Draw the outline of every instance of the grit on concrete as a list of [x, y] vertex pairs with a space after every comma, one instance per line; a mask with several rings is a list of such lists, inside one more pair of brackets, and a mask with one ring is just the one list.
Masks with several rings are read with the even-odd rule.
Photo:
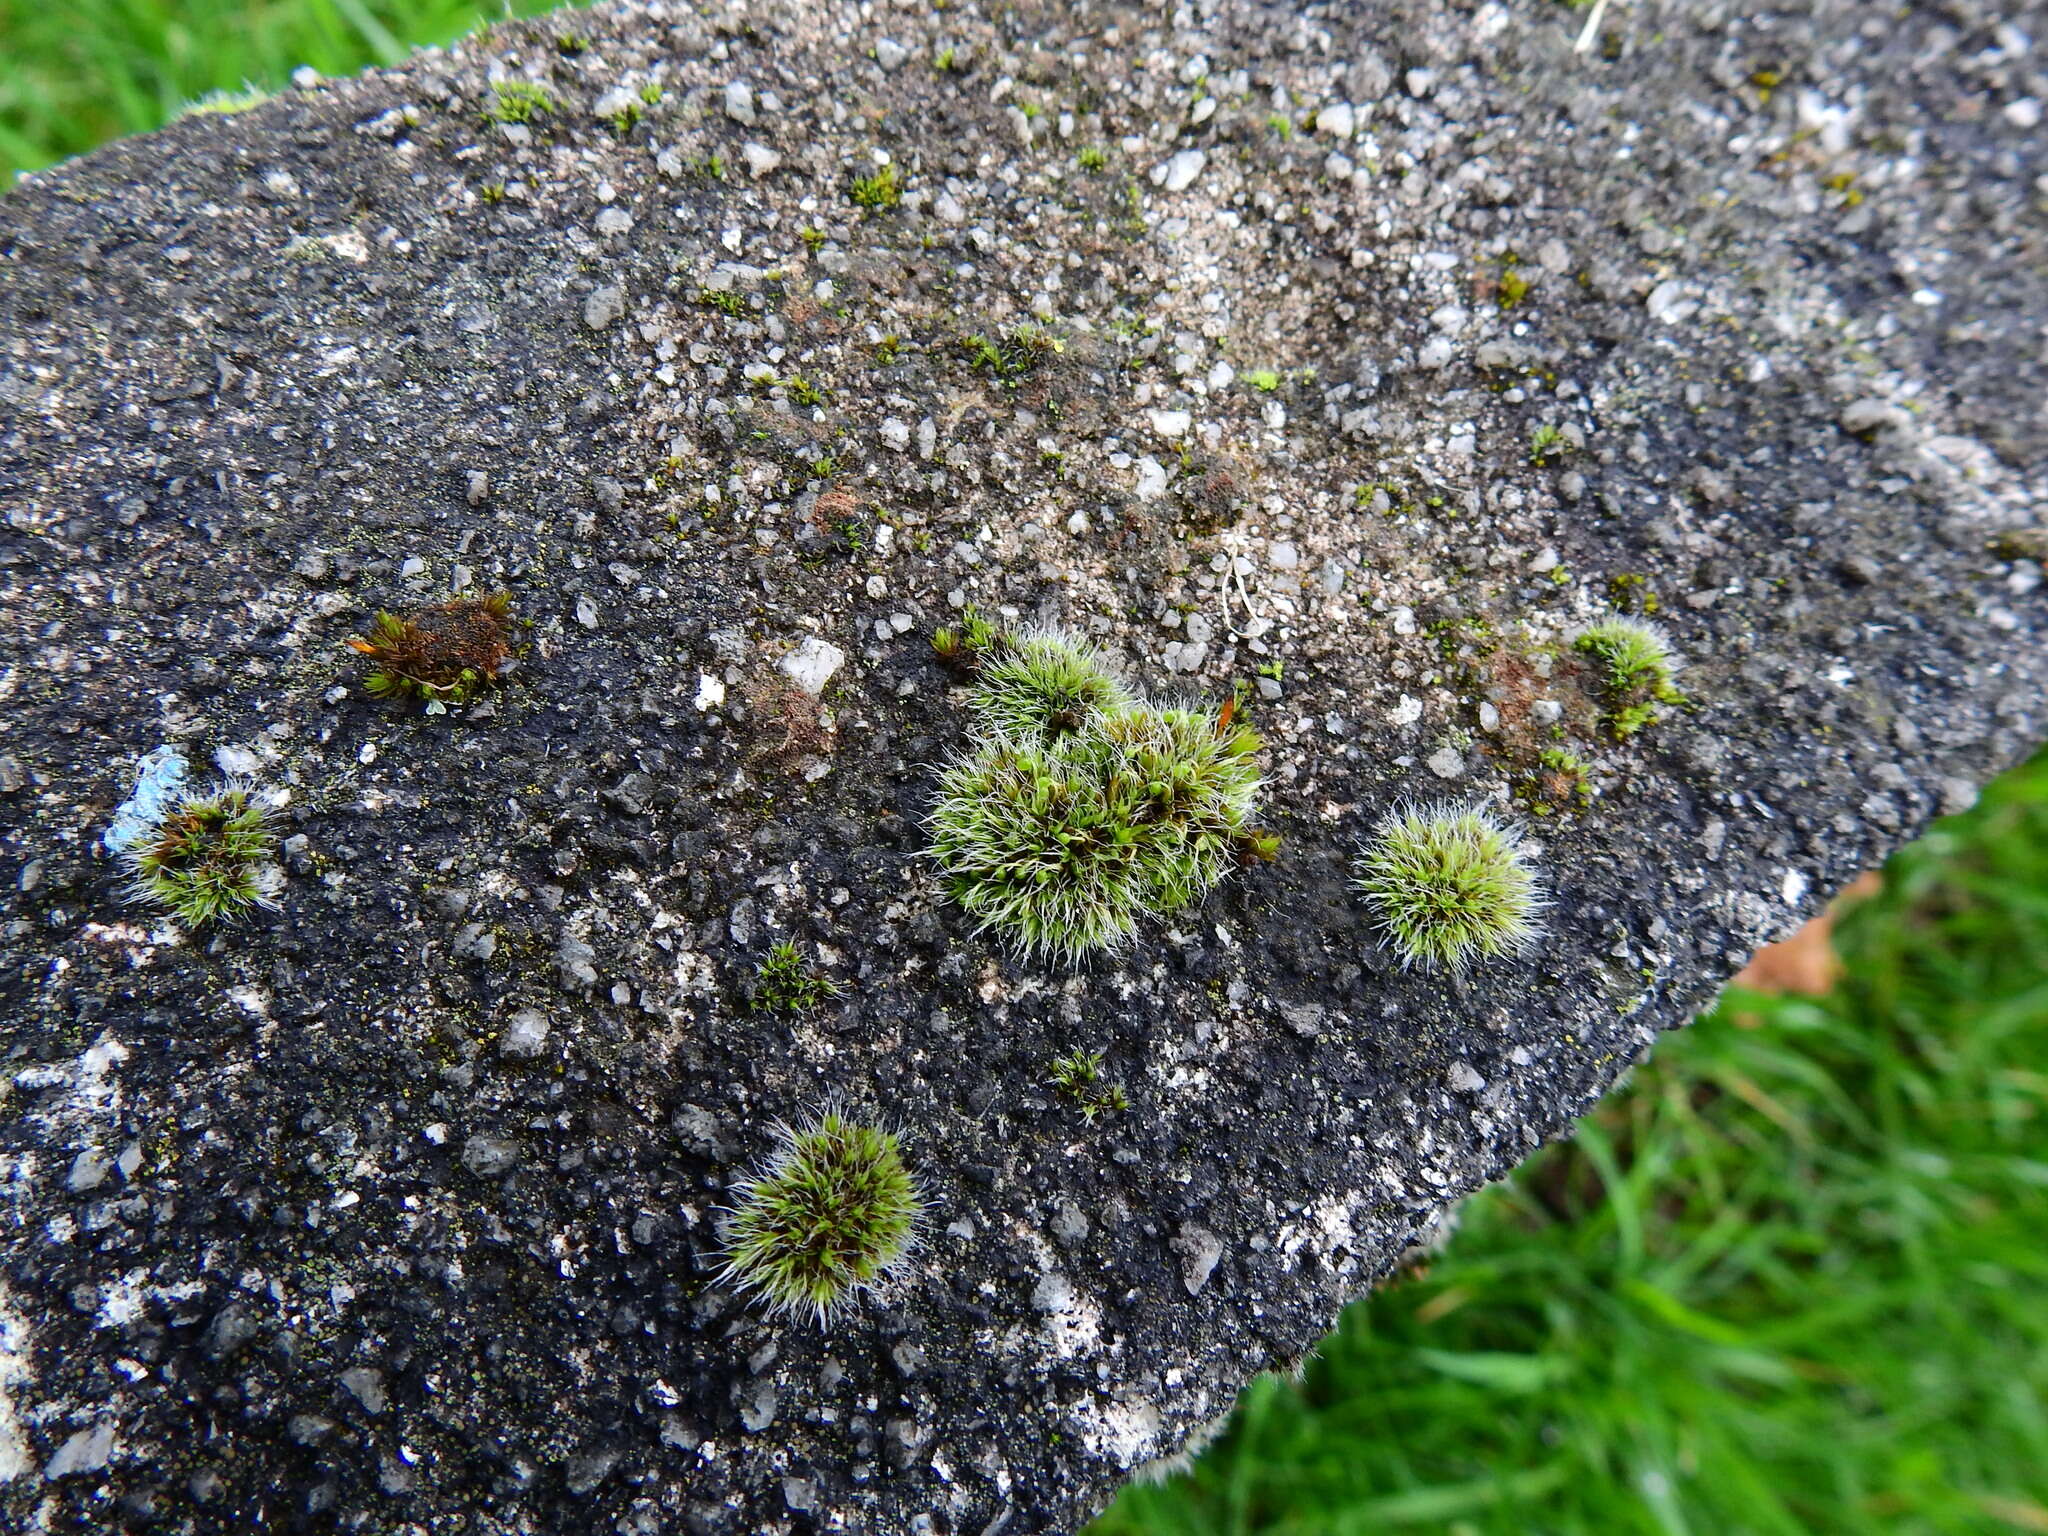
[[[5, 845], [0, 1510], [13, 1530], [1070, 1533], [1129, 1475], [1226, 1410], [1251, 1374], [1293, 1362], [1461, 1196], [1559, 1133], [1745, 958], [2044, 734], [2048, 27], [2007, 7], [1619, 3], [1576, 53], [1584, 13], [1553, 4], [1124, 7], [737, 5], [705, 15], [658, 0], [505, 25], [451, 52], [109, 147], [0, 200], [0, 833]], [[963, 607], [1090, 632], [1147, 685], [1220, 699], [1245, 682], [1283, 851], [1122, 955], [1072, 972], [1022, 964], [970, 936], [920, 849], [936, 766], [962, 742], [962, 703], [928, 636]], [[772, 1124], [830, 1096], [900, 1125], [932, 1214], [908, 1274], [827, 1330], [771, 1319], [716, 1281], [721, 1192], [771, 1145]], [[1391, 965], [1345, 882], [1355, 838], [1403, 796], [1508, 796], [1528, 812], [1556, 898], [1539, 952], [1452, 983]], [[286, 793], [280, 910], [198, 936], [125, 904], [98, 841], [144, 754], [166, 742]], [[482, 705], [433, 717], [366, 698], [347, 640], [377, 611], [503, 588], [523, 623], [517, 671]], [[1617, 743], [1567, 639], [1613, 608], [1656, 608], [1686, 660], [1687, 709]], [[842, 995], [800, 1016], [748, 1006], [757, 965], [785, 937], [818, 956]], [[1130, 1107], [1088, 1123], [1044, 1084], [1055, 1055], [1098, 1048]], [[542, 81], [555, 109], [493, 123], [497, 79]], [[1580, 795], [1542, 750], [1585, 761]]]

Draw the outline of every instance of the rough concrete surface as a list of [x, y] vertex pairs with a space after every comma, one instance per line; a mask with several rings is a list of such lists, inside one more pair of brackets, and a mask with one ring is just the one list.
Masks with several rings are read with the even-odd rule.
[[[1064, 1533], [1227, 1407], [1252, 1373], [1292, 1363], [1460, 1197], [1559, 1133], [1751, 952], [2042, 737], [2048, 17], [2007, 7], [1611, 3], [1580, 53], [1585, 13], [1552, 3], [689, 7], [652, 0], [509, 25], [398, 70], [300, 87], [245, 115], [192, 118], [31, 179], [0, 200], [0, 832], [4, 886], [0, 1525], [40, 1531]], [[963, 741], [962, 694], [928, 639], [960, 607], [1089, 632], [1147, 686], [1220, 698], [1245, 683], [1283, 850], [1114, 958], [1071, 969], [1022, 963], [971, 935], [920, 850], [937, 768]], [[772, 1125], [830, 1097], [899, 1125], [931, 1213], [905, 1275], [825, 1329], [774, 1320], [716, 1280], [721, 1192], [772, 1145]], [[1393, 965], [1345, 883], [1356, 837], [1404, 796], [1519, 802], [1555, 897], [1542, 947], [1454, 982]], [[144, 754], [166, 743], [286, 797], [278, 910], [195, 935], [129, 902], [100, 841]], [[501, 588], [519, 616], [517, 668], [482, 704], [435, 715], [366, 697], [348, 640], [375, 612]], [[1617, 743], [1568, 638], [1598, 614], [1653, 604], [1685, 659], [1686, 709]], [[802, 1014], [749, 1005], [767, 946], [792, 938], [843, 990]], [[1130, 1107], [1086, 1121], [1044, 1083], [1055, 1055], [1098, 1048]], [[504, 124], [493, 79], [543, 81], [554, 109]], [[1585, 801], [1541, 772], [1545, 746], [1586, 760]], [[900, 200], [855, 203], [886, 162]]]

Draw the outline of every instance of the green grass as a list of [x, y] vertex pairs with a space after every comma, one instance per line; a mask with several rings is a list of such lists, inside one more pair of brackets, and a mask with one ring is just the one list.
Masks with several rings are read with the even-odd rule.
[[283, 88], [296, 66], [310, 65], [324, 74], [350, 74], [367, 66], [400, 63], [416, 45], [442, 44], [505, 14], [527, 15], [554, 8], [542, 0], [515, 0], [485, 9], [473, 0], [66, 0], [55, 6], [31, 0], [0, 0], [0, 190], [12, 184], [14, 170], [37, 169], [118, 136], [156, 128], [210, 92]]
[[1783, 1536], [2048, 1531], [2048, 812], [2048, 756], [1890, 862], [1883, 893], [1849, 910], [1837, 933], [1848, 977], [1819, 1001], [1731, 993], [1586, 1122], [1573, 1144], [1551, 1150], [1468, 1206], [1461, 1230], [1426, 1273], [1355, 1303], [1300, 1385], [1262, 1379], [1192, 1476], [1126, 1493], [1090, 1536], [1342, 1536], [1395, 1531]]

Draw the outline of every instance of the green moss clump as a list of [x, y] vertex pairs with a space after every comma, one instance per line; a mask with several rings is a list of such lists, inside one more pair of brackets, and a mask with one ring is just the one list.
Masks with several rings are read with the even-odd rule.
[[520, 79], [509, 79], [493, 83], [493, 101], [483, 114], [485, 121], [502, 124], [529, 124], [539, 117], [558, 111], [557, 103], [547, 88], [537, 82]]
[[1675, 705], [1685, 701], [1672, 678], [1680, 664], [1664, 631], [1657, 625], [1636, 618], [1612, 617], [1590, 626], [1574, 639], [1573, 648], [1592, 657], [1601, 667], [1608, 723], [1618, 739], [1626, 739], [1662, 718], [1656, 704]]
[[775, 943], [758, 967], [751, 1005], [757, 1009], [801, 1012], [840, 995], [842, 989], [837, 982], [819, 973], [803, 955], [794, 942], [785, 940]]
[[1443, 803], [1402, 808], [1382, 819], [1362, 845], [1354, 869], [1354, 888], [1366, 899], [1379, 930], [1406, 966], [1461, 971], [1473, 962], [1522, 954], [1536, 941], [1543, 895], [1518, 833], [1482, 807]]
[[1127, 709], [1135, 702], [1133, 693], [1111, 673], [1102, 654], [1091, 645], [1052, 632], [1012, 638], [991, 654], [981, 667], [972, 707], [981, 727], [989, 733], [1028, 741], [1057, 739], [1089, 730], [1109, 714]]
[[856, 178], [851, 185], [849, 194], [853, 203], [860, 207], [877, 210], [894, 208], [901, 203], [902, 191], [894, 162], [882, 166], [869, 175]]
[[496, 682], [510, 662], [510, 595], [500, 592], [481, 598], [463, 598], [436, 605], [410, 616], [379, 611], [367, 636], [351, 637], [347, 645], [373, 662], [363, 684], [372, 697], [420, 699], [430, 714], [467, 703]]
[[943, 777], [931, 851], [947, 874], [950, 894], [984, 931], [997, 931], [1029, 954], [1070, 961], [1128, 941], [1146, 904], [1139, 818], [1143, 804], [1133, 777], [1097, 773], [1092, 765], [1073, 763], [1040, 746], [999, 741], [949, 769]]
[[924, 1203], [901, 1157], [898, 1136], [829, 1111], [801, 1128], [778, 1127], [780, 1145], [763, 1170], [734, 1186], [737, 1199], [720, 1224], [726, 1257], [722, 1277], [761, 1297], [776, 1313], [806, 1315], [822, 1327], [846, 1304], [900, 1266], [909, 1253]]
[[1168, 915], [1196, 904], [1241, 861], [1273, 855], [1278, 840], [1253, 826], [1262, 781], [1254, 758], [1263, 745], [1255, 731], [1232, 723], [1233, 705], [1215, 713], [1141, 703], [1085, 643], [1056, 634], [985, 636], [978, 650], [958, 633], [941, 638], [940, 653], [975, 657], [980, 679], [972, 704], [982, 734], [974, 749], [945, 771], [929, 850], [946, 874], [950, 896], [986, 931], [998, 934], [1027, 955], [1069, 963], [1128, 942], [1145, 915]]
[[185, 792], [157, 824], [128, 845], [122, 854], [130, 876], [126, 890], [130, 899], [151, 903], [194, 929], [233, 918], [256, 906], [271, 906], [279, 872], [272, 860], [277, 841], [269, 809], [246, 784], [231, 782], [213, 790]]
[[1075, 753], [1096, 759], [1105, 773], [1132, 776], [1141, 787], [1143, 823], [1157, 834], [1145, 840], [1142, 863], [1149, 904], [1162, 913], [1174, 913], [1195, 904], [1249, 853], [1270, 858], [1271, 848], [1247, 845], [1262, 834], [1250, 833], [1263, 784], [1254, 759], [1264, 742], [1251, 727], [1220, 722], [1216, 716], [1184, 709], [1135, 707], [1106, 718], [1092, 738], [1083, 737]]

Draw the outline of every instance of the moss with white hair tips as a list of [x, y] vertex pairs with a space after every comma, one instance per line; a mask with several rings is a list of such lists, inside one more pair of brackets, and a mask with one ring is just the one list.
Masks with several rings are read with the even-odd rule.
[[1402, 808], [1381, 819], [1360, 846], [1352, 883], [1372, 911], [1377, 929], [1405, 966], [1461, 971], [1475, 962], [1517, 956], [1528, 950], [1540, 933], [1538, 917], [1546, 901], [1519, 832], [1483, 807], [1451, 802]]
[[233, 918], [256, 906], [270, 906], [282, 873], [271, 860], [277, 843], [269, 806], [245, 782], [231, 781], [211, 790], [183, 792], [165, 811], [160, 820], [139, 833], [121, 852], [129, 872], [128, 897], [154, 905], [194, 929]]
[[1196, 905], [1240, 863], [1273, 856], [1278, 839], [1255, 825], [1262, 781], [1255, 757], [1264, 745], [1255, 731], [1234, 720], [1234, 701], [1219, 709], [1152, 705], [1116, 675], [1093, 645], [1048, 630], [1023, 636], [985, 635], [970, 649], [963, 636], [946, 635], [936, 649], [946, 660], [970, 650], [978, 659], [971, 708], [980, 729], [976, 745], [944, 771], [929, 851], [947, 876], [949, 894], [978, 924], [1028, 956], [1071, 964], [1128, 942], [1145, 917], [1169, 915]]
[[721, 1277], [761, 1297], [774, 1312], [806, 1316], [823, 1326], [845, 1305], [899, 1268], [910, 1252], [924, 1202], [903, 1160], [897, 1135], [830, 1110], [798, 1127], [778, 1127], [779, 1147], [760, 1172], [734, 1186], [736, 1200], [720, 1224], [726, 1255]]

